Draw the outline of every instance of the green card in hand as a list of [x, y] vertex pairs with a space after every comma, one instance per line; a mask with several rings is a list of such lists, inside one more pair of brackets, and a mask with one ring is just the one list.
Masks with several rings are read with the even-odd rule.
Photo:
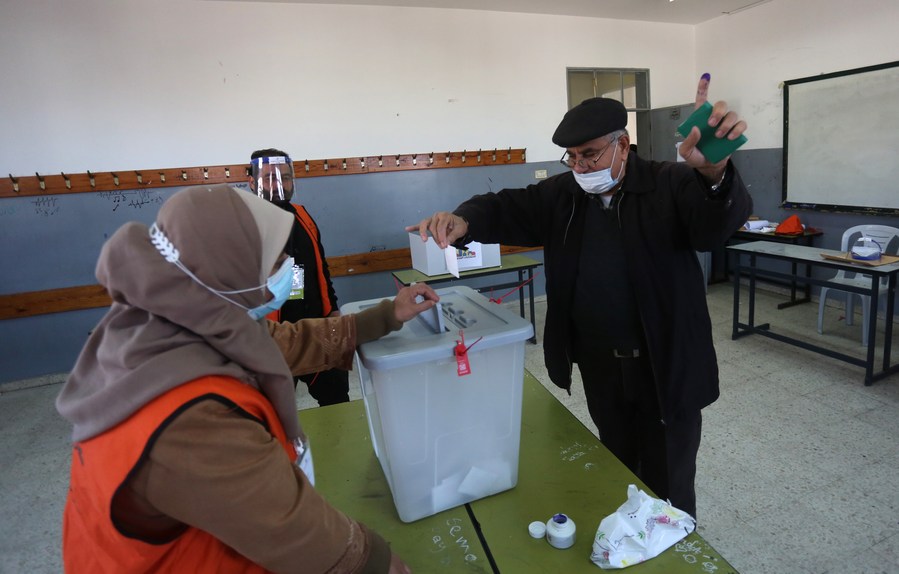
[[722, 138], [715, 137], [716, 128], [707, 124], [712, 111], [712, 104], [706, 102], [698, 108], [677, 128], [677, 132], [684, 137], [688, 136], [693, 126], [699, 127], [701, 135], [697, 147], [710, 163], [717, 163], [731, 154], [749, 140], [742, 134], [733, 140], [729, 140], [726, 136]]

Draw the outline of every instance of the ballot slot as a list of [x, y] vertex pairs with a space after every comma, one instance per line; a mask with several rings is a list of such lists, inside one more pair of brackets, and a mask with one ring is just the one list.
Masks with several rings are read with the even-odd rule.
[[[417, 318], [434, 334], [440, 334], [445, 332], [448, 330], [444, 324], [444, 317], [442, 309], [442, 305], [439, 301], [435, 306], [419, 314]], [[423, 298], [419, 296], [415, 299], [420, 303]]]

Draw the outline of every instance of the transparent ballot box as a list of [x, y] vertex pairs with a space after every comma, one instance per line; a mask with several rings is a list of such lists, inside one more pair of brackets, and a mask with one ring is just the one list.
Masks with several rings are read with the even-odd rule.
[[[406, 323], [401, 330], [357, 348], [356, 361], [374, 451], [386, 476], [400, 519], [407, 523], [511, 488], [517, 485], [525, 341], [534, 335], [531, 323], [467, 287], [458, 286], [437, 290], [441, 300], [437, 307]], [[461, 375], [455, 349], [464, 337], [470, 374]], [[341, 307], [343, 313], [353, 313], [378, 303], [381, 299], [347, 304]]]

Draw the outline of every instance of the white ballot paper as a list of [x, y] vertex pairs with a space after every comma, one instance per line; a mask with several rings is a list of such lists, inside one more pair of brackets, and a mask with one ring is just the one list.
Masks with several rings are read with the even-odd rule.
[[444, 250], [444, 256], [447, 269], [449, 273], [458, 278], [460, 269], [476, 269], [483, 266], [483, 245], [479, 242], [474, 241], [466, 244], [465, 249], [459, 249], [449, 246]]
[[315, 485], [315, 480], [313, 463], [313, 459], [310, 446], [308, 441], [303, 441], [298, 438], [293, 440], [293, 445], [297, 454], [297, 458], [294, 464], [304, 473], [314, 488]]
[[445, 261], [448, 272], [458, 279], [459, 277], [459, 266], [457, 256], [457, 249], [451, 245], [448, 245], [444, 250]]

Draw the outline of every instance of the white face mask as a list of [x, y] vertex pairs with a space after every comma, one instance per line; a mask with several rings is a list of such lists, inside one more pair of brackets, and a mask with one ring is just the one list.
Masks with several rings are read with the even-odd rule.
[[611, 174], [612, 165], [614, 165], [617, 152], [617, 141], [616, 141], [611, 163], [610, 167], [603, 170], [580, 174], [576, 172], [572, 172], [577, 182], [584, 191], [589, 194], [600, 194], [605, 193], [611, 190], [620, 182], [623, 168], [621, 167], [617, 178], [613, 178]]

